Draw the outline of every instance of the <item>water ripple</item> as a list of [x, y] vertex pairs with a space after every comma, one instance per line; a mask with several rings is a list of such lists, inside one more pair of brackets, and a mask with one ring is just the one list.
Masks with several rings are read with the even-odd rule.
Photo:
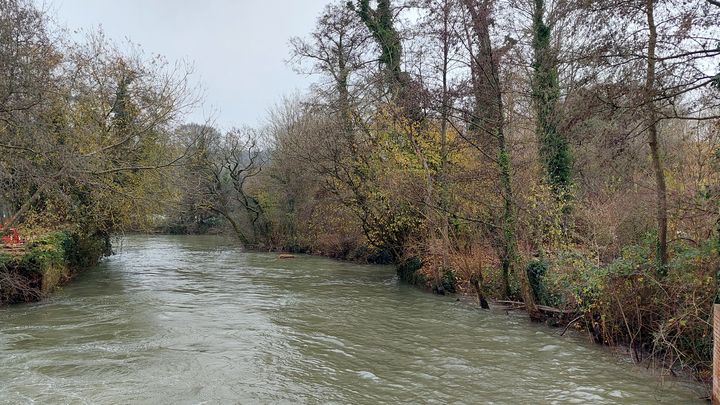
[[392, 268], [341, 263], [313, 257], [278, 260], [275, 254], [244, 253], [229, 240], [213, 237], [130, 237], [124, 240], [119, 253], [44, 303], [0, 309], [0, 403], [145, 403], [149, 404], [256, 403], [351, 403], [355, 404], [398, 403], [514, 404], [519, 403], [693, 403], [700, 395], [695, 384], [677, 381], [661, 382], [656, 376], [580, 339], [558, 337], [555, 331], [500, 312], [480, 312], [446, 297], [435, 297], [398, 283]]

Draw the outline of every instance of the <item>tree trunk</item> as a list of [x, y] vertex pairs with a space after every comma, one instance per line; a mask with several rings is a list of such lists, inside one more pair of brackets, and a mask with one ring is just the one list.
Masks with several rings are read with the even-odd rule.
[[484, 282], [481, 271], [478, 274], [471, 277], [471, 283], [475, 289], [479, 307], [483, 309], [490, 309], [489, 303], [485, 297], [484, 292]]
[[[503, 200], [503, 209], [499, 235], [504, 294], [508, 299], [512, 294], [510, 283], [510, 277], [518, 260], [514, 198], [512, 186], [512, 175], [511, 162], [504, 131], [504, 119], [501, 82], [500, 84], [499, 62], [504, 50], [493, 50], [490, 33], [490, 25], [492, 1], [462, 0], [472, 19], [472, 28], [478, 44], [477, 54], [471, 55], [472, 59], [471, 67], [475, 81], [473, 88], [476, 116], [471, 120], [479, 126], [475, 129], [478, 134], [490, 134], [497, 150], [497, 160], [501, 192]], [[518, 275], [523, 285], [522, 294], [531, 318], [536, 319], [539, 312], [529, 291], [526, 272], [522, 271]]]
[[350, 97], [348, 85], [348, 78], [350, 74], [345, 57], [346, 49], [345, 51], [342, 35], [339, 40], [337, 51], [338, 59], [338, 72], [336, 86], [338, 93], [338, 97], [339, 109], [344, 132], [351, 144], [354, 143], [350, 137], [352, 137], [352, 115], [350, 103]]
[[533, 19], [533, 27], [534, 75], [532, 84], [534, 105], [536, 114], [536, 131], [539, 148], [540, 161], [544, 169], [546, 180], [551, 187], [557, 201], [561, 202], [566, 198], [567, 190], [571, 181], [571, 166], [569, 149], [567, 141], [558, 131], [558, 111], [557, 106], [560, 96], [558, 77], [558, 70], [555, 52], [551, 46], [551, 28], [544, 22], [545, 0], [535, 0], [535, 7]]
[[658, 273], [664, 276], [668, 260], [667, 241], [668, 226], [667, 203], [667, 194], [663, 163], [660, 150], [657, 122], [657, 112], [654, 100], [655, 94], [656, 62], [657, 31], [654, 16], [654, 0], [646, 0], [646, 10], [649, 35], [647, 56], [648, 60], [645, 91], [646, 95], [646, 108], [648, 131], [648, 144], [649, 144], [656, 184], [656, 216], [658, 232]]
[[249, 240], [241, 230], [237, 222], [227, 213], [223, 210], [218, 209], [210, 206], [210, 210], [211, 210], [219, 214], [225, 218], [231, 225], [236, 235], [240, 241], [244, 245], [248, 245], [250, 244]]
[[441, 146], [441, 162], [439, 178], [441, 188], [440, 193], [441, 230], [442, 244], [442, 263], [444, 268], [448, 267], [449, 244], [449, 192], [447, 171], [448, 169], [448, 153], [447, 126], [449, 117], [448, 76], [450, 45], [450, 38], [449, 19], [450, 5], [447, 0], [444, 5], [443, 16], [443, 48], [442, 77], [441, 120], [440, 136]]
[[510, 284], [510, 276], [514, 262], [516, 258], [516, 252], [515, 217], [513, 207], [513, 193], [511, 181], [511, 173], [510, 158], [506, 148], [504, 134], [501, 132], [498, 136], [500, 146], [498, 160], [499, 160], [500, 180], [504, 203], [503, 205], [502, 226], [502, 242], [503, 240], [501, 263], [505, 298], [510, 299], [512, 294]]
[[358, 15], [372, 34], [381, 50], [381, 54], [379, 58], [380, 63], [384, 66], [384, 72], [387, 79], [389, 89], [394, 96], [398, 96], [403, 87], [401, 66], [402, 44], [399, 34], [393, 23], [393, 17], [390, 0], [378, 0], [375, 9], [371, 8], [369, 0], [360, 0], [358, 3]]

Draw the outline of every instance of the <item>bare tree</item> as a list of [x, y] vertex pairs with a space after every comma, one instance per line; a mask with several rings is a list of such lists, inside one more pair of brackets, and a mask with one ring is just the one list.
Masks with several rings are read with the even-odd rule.
[[[720, 118], [717, 114], [718, 98], [712, 97], [701, 100], [714, 81], [716, 67], [711, 61], [720, 54], [716, 46], [718, 10], [711, 7], [712, 3], [687, 2], [680, 5], [675, 2], [660, 0], [645, 0], [632, 2], [590, 2], [589, 11], [600, 17], [596, 19], [597, 45], [585, 51], [603, 63], [601, 72], [595, 78], [601, 83], [615, 83], [625, 89], [603, 100], [617, 109], [629, 111], [636, 115], [637, 123], [627, 132], [629, 137], [645, 134], [654, 173], [655, 204], [658, 241], [658, 268], [661, 275], [665, 272], [668, 261], [668, 246], [669, 210], [665, 160], [663, 146], [662, 122], [676, 120], [706, 120]], [[644, 72], [641, 77], [636, 72]]]
[[248, 190], [248, 183], [262, 172], [266, 159], [259, 142], [260, 136], [256, 130], [249, 128], [234, 129], [221, 136], [217, 133], [217, 138], [210, 139], [207, 158], [199, 164], [199, 175], [203, 176], [202, 189], [204, 200], [201, 206], [219, 214], [229, 222], [238, 238], [244, 245], [253, 246], [258, 244], [267, 232], [263, 209], [259, 202]]

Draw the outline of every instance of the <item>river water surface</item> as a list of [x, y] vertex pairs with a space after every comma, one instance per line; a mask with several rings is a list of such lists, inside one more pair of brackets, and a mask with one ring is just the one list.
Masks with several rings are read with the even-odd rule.
[[664, 380], [577, 337], [558, 337], [559, 330], [529, 323], [524, 317], [499, 311], [482, 312], [448, 297], [436, 297], [399, 283], [391, 267], [358, 265], [310, 257], [280, 261], [275, 254], [246, 253], [219, 237], [126, 237], [118, 253], [43, 303], [0, 309], [0, 403], [176, 404], [215, 403], [340, 403], [354, 404], [399, 403], [495, 403], [499, 404], [588, 403], [597, 404], [700, 403], [697, 385]]

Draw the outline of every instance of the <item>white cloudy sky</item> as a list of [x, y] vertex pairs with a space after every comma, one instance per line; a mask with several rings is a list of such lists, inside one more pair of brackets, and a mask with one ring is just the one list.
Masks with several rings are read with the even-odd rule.
[[60, 25], [72, 30], [102, 27], [107, 36], [122, 43], [126, 38], [141, 45], [146, 52], [164, 55], [170, 60], [186, 59], [195, 63], [195, 78], [203, 85], [205, 97], [204, 107], [191, 116], [189, 120], [200, 121], [211, 112], [220, 128], [244, 125], [255, 125], [262, 121], [268, 108], [285, 94], [306, 88], [311, 79], [294, 73], [284, 62], [288, 56], [288, 40], [291, 36], [307, 34], [313, 28], [316, 17], [329, 0], [43, 0], [44, 7]]

